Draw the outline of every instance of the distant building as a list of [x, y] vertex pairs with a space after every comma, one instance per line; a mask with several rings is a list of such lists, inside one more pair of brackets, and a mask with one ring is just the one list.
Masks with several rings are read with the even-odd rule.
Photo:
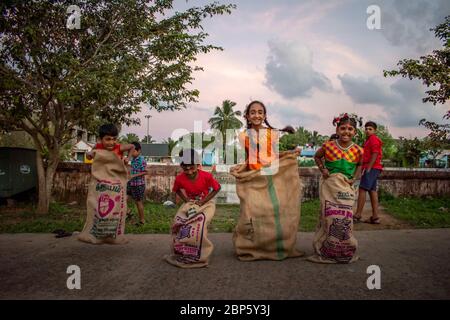
[[433, 160], [433, 156], [429, 153], [420, 158], [419, 162], [419, 166], [422, 167], [445, 168], [449, 168], [450, 166], [450, 150], [442, 150]]
[[149, 144], [141, 143], [142, 151], [141, 150], [141, 155], [146, 159], [147, 163], [173, 163], [172, 158], [169, 152], [169, 144], [162, 143], [158, 144], [156, 143]]
[[71, 139], [72, 146], [71, 153], [71, 157], [68, 161], [83, 162], [90, 162], [86, 158], [86, 153], [92, 150], [96, 143], [96, 135], [90, 134], [87, 130], [77, 127], [71, 130], [72, 141]]

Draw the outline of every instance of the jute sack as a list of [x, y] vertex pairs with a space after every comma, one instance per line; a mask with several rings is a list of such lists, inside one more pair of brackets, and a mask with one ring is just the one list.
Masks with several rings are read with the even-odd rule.
[[[191, 202], [183, 204], [176, 213], [171, 230], [172, 240], [172, 254], [164, 256], [164, 259], [171, 264], [181, 268], [198, 268], [208, 266], [210, 256], [213, 250], [213, 244], [208, 238], [208, 227], [215, 213], [215, 202], [212, 199], [201, 207]], [[187, 216], [193, 209], [195, 214]]]
[[349, 185], [347, 177], [339, 173], [329, 175], [331, 176], [326, 179], [321, 179], [320, 186], [320, 192], [321, 210], [318, 228], [315, 234], [313, 242], [313, 246], [315, 254], [306, 260], [321, 263], [350, 263], [359, 259], [355, 253], [359, 244], [353, 234], [353, 207], [355, 199], [355, 191], [354, 187]]
[[123, 162], [115, 153], [105, 150], [96, 150], [95, 156], [91, 170], [91, 178], [88, 190], [87, 205], [87, 218], [83, 229], [77, 238], [81, 241], [96, 244], [106, 243], [117, 244], [122, 244], [128, 242], [124, 236], [125, 228], [125, 221], [127, 209], [126, 189], [127, 181], [127, 170]]
[[297, 156], [291, 153], [280, 153], [279, 160], [272, 163], [272, 167], [278, 165], [278, 169], [267, 175], [262, 175], [262, 170], [247, 170], [246, 164], [241, 164], [231, 168], [230, 172], [236, 179], [236, 189], [240, 202], [240, 216], [233, 235], [233, 241], [238, 260], [249, 261], [266, 259], [271, 260], [282, 260], [289, 257], [298, 257], [304, 255], [295, 248], [300, 217], [301, 190], [302, 186], [299, 178]]

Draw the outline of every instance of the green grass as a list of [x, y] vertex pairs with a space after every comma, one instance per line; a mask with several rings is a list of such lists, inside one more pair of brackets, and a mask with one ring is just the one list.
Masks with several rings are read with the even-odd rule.
[[0, 233], [28, 233], [51, 232], [57, 229], [63, 229], [70, 232], [80, 230], [83, 226], [86, 213], [85, 209], [70, 207], [66, 205], [58, 203], [52, 203], [50, 206], [49, 213], [45, 215], [42, 215], [35, 213], [35, 209], [29, 206], [20, 208], [16, 208], [13, 210], [4, 209], [0, 211]]
[[388, 197], [381, 201], [381, 203], [392, 216], [405, 221], [417, 228], [446, 228], [450, 227], [450, 210], [449, 205], [450, 201], [450, 197], [420, 198], [400, 198]]
[[[59, 203], [52, 203], [50, 207], [50, 212], [46, 215], [37, 215], [32, 207], [25, 207], [12, 209], [0, 209], [0, 233], [49, 233], [57, 229], [63, 229], [69, 232], [80, 231], [83, 227], [86, 215], [86, 209], [81, 207], [73, 207]], [[146, 224], [143, 226], [134, 226], [137, 221], [136, 208], [134, 204], [131, 205], [133, 217], [126, 225], [126, 233], [140, 234], [147, 233], [169, 233], [173, 218], [176, 214], [177, 208], [167, 208], [160, 204], [147, 202], [145, 205], [145, 214]], [[233, 231], [239, 216], [240, 209], [239, 205], [233, 205], [217, 204], [216, 211], [208, 232], [231, 232]], [[314, 231], [317, 223], [319, 206], [319, 200], [315, 200], [302, 203], [300, 225], [299, 230], [304, 231]]]
[[[36, 214], [33, 208], [29, 206], [11, 209], [5, 208], [0, 208], [0, 233], [48, 233], [58, 229], [63, 229], [69, 232], [80, 231], [83, 227], [86, 215], [86, 209], [82, 207], [75, 207], [59, 203], [51, 203], [49, 214], [43, 215]], [[396, 218], [405, 221], [417, 228], [441, 228], [450, 227], [450, 210], [448, 205], [450, 201], [450, 197], [434, 198], [396, 198], [392, 196], [382, 196], [381, 204]], [[160, 204], [148, 202], [145, 205], [145, 212], [146, 224], [142, 226], [135, 226], [137, 219], [135, 204], [131, 205], [134, 216], [126, 225], [126, 233], [142, 234], [147, 233], [160, 233], [165, 234], [169, 233], [173, 218], [178, 208], [168, 208]], [[240, 209], [239, 205], [231, 205], [217, 204], [215, 215], [209, 228], [209, 232], [233, 232], [239, 216]], [[319, 209], [319, 199], [302, 203], [299, 230], [305, 232], [314, 231], [318, 221]]]
[[319, 199], [303, 202], [301, 206], [301, 213], [299, 230], [305, 232], [310, 232], [315, 231], [319, 220], [320, 203]]

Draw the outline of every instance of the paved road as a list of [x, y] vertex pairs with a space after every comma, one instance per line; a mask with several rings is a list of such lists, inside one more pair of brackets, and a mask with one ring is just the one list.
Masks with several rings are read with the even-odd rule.
[[[279, 262], [270, 261], [240, 262], [235, 258], [230, 234], [211, 234], [215, 247], [210, 266], [204, 269], [186, 270], [176, 268], [163, 261], [162, 256], [169, 252], [169, 235], [129, 235], [130, 243], [120, 246], [103, 245], [98, 246], [81, 243], [73, 237], [55, 239], [52, 234], [0, 234], [0, 299], [262, 299], [450, 299], [450, 229], [429, 230], [393, 230], [357, 231], [356, 236], [360, 243], [360, 261], [350, 265], [319, 265], [308, 262], [303, 258], [290, 259]], [[68, 290], [66, 286], [66, 268], [73, 263], [81, 268], [81, 290]], [[368, 290], [366, 284], [367, 276], [366, 270], [369, 265], [378, 265], [381, 269], [381, 290]], [[311, 254], [312, 233], [299, 233], [298, 248]]]

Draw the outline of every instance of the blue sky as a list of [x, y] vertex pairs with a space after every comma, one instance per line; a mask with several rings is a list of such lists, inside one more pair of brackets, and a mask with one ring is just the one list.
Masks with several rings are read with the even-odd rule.
[[[208, 129], [207, 121], [223, 100], [229, 99], [237, 103], [236, 110], [243, 110], [251, 100], [261, 100], [267, 105], [269, 122], [276, 127], [301, 126], [330, 135], [333, 131], [331, 119], [342, 112], [356, 112], [366, 120], [372, 120], [387, 126], [394, 137], [424, 137], [428, 131], [418, 126], [419, 120], [423, 118], [440, 122], [449, 105], [422, 104], [425, 89], [419, 81], [396, 78], [383, 78], [383, 70], [395, 68], [397, 62], [404, 58], [416, 58], [442, 46], [429, 29], [442, 22], [446, 14], [450, 14], [450, 1], [400, 0], [392, 1], [340, 0], [333, 1], [293, 0], [262, 1], [254, 0], [237, 0], [221, 2], [238, 5], [231, 15], [217, 16], [203, 22], [204, 29], [209, 34], [208, 43], [223, 47], [225, 51], [214, 51], [198, 57], [197, 65], [203, 66], [204, 71], [196, 73], [192, 87], [200, 90], [199, 102], [182, 111], [157, 113], [144, 107], [140, 115], [142, 125], [123, 129], [123, 133], [134, 132], [142, 137], [146, 134], [147, 122], [143, 115], [150, 114], [150, 133], [158, 142], [168, 137], [177, 129], [182, 128], [193, 131], [195, 121], [202, 121], [204, 130]], [[381, 30], [368, 30], [366, 23], [370, 15], [366, 11], [369, 5], [377, 5], [381, 12]], [[212, 1], [190, 1], [180, 0], [174, 2], [174, 9], [180, 11], [191, 6], [200, 6]]]

